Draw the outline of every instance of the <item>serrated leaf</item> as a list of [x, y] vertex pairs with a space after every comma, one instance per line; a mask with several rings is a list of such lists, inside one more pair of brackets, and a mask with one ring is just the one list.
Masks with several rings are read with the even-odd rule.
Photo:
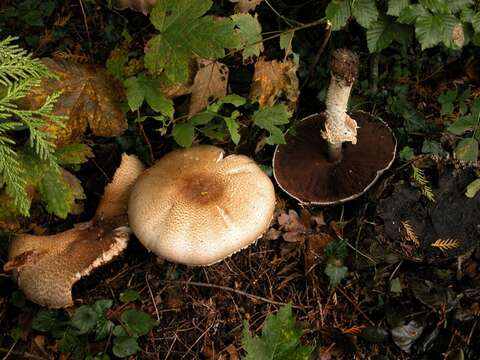
[[76, 165], [84, 163], [88, 161], [88, 158], [92, 158], [94, 155], [91, 148], [85, 144], [78, 143], [76, 144], [70, 144], [62, 147], [56, 151], [56, 155], [59, 165]]
[[138, 110], [143, 103], [145, 96], [144, 91], [140, 83], [136, 77], [130, 77], [124, 82], [127, 92], [126, 91], [128, 105], [132, 111]]
[[413, 4], [415, 5], [410, 5], [406, 7], [402, 10], [401, 11], [397, 20], [399, 22], [405, 24], [414, 24], [418, 17], [425, 15], [428, 15], [429, 13], [422, 5], [418, 4]]
[[241, 106], [246, 104], [246, 99], [243, 97], [239, 95], [235, 94], [231, 94], [224, 97], [224, 98], [219, 101], [219, 103], [224, 104], [231, 104], [237, 107]]
[[107, 310], [112, 307], [113, 303], [113, 301], [109, 299], [104, 299], [100, 300], [97, 300], [92, 306], [92, 307], [99, 317], [104, 315], [106, 311]]
[[473, 198], [480, 190], [480, 179], [476, 179], [468, 185], [466, 190], [465, 195], [469, 198]]
[[183, 147], [189, 147], [193, 144], [195, 130], [192, 124], [188, 123], [178, 123], [180, 124], [175, 124], [173, 129], [172, 132], [174, 139], [177, 143], [178, 144]]
[[124, 324], [128, 331], [127, 332], [133, 336], [138, 337], [148, 334], [156, 324], [156, 321], [148, 314], [144, 312], [133, 309], [130, 309], [123, 312], [120, 318]]
[[121, 293], [119, 298], [123, 303], [127, 303], [138, 300], [140, 297], [140, 296], [139, 292], [133, 289], [127, 289], [127, 290]]
[[282, 104], [278, 104], [276, 105], [262, 108], [254, 113], [253, 118], [255, 125], [262, 129], [266, 130], [271, 134], [266, 140], [268, 144], [285, 144], [285, 139], [282, 130], [276, 125], [281, 125], [288, 124], [291, 114], [288, 110], [286, 106]]
[[387, 15], [395, 16], [399, 16], [401, 11], [405, 8], [410, 5], [410, 0], [389, 0], [388, 2], [388, 6]]
[[468, 8], [463, 8], [460, 15], [460, 18], [463, 23], [471, 23], [475, 13], [474, 9]]
[[252, 337], [248, 328], [248, 322], [244, 321], [244, 326], [242, 344], [247, 353], [243, 360], [307, 360], [313, 349], [310, 347], [302, 346], [300, 342], [301, 330], [296, 326], [294, 317], [291, 309], [291, 305], [286, 305], [275, 314], [268, 317], [263, 327], [261, 336]]
[[53, 170], [48, 170], [43, 175], [39, 184], [38, 188], [41, 199], [46, 203], [48, 212], [52, 213], [61, 218], [65, 218], [73, 207], [75, 199], [75, 194], [73, 190], [66, 181], [63, 176], [63, 172], [57, 172]]
[[391, 26], [391, 20], [387, 17], [383, 17], [379, 18], [376, 22], [372, 23], [366, 34], [367, 38], [367, 45], [371, 53], [378, 52], [386, 48], [390, 45], [394, 38]]
[[235, 144], [238, 144], [240, 140], [240, 135], [238, 131], [239, 127], [239, 125], [237, 121], [236, 122], [237, 117], [241, 114], [237, 111], [234, 111], [230, 117], [224, 117], [224, 120], [226, 124], [232, 140]]
[[438, 16], [429, 14], [425, 15], [422, 15], [417, 18], [416, 23], [415, 31], [417, 38], [420, 43], [423, 50], [434, 46], [440, 43], [443, 39], [442, 37], [444, 28], [443, 27], [442, 18]]
[[467, 8], [474, 3], [473, 0], [448, 0], [447, 4], [450, 11], [455, 14], [456, 13], [462, 10]]
[[38, 331], [47, 333], [52, 331], [56, 327], [58, 327], [58, 325], [61, 321], [58, 312], [55, 310], [40, 309], [36, 315], [33, 319], [31, 325], [32, 329]]
[[234, 31], [234, 21], [228, 18], [216, 18], [212, 16], [203, 16], [213, 4], [211, 0], [166, 0], [157, 2], [150, 15], [151, 22], [160, 33], [152, 38], [147, 44], [144, 60], [146, 68], [153, 74], [159, 74], [164, 71], [167, 78], [175, 83], [187, 83], [189, 75], [189, 62], [195, 57], [215, 59], [225, 56], [225, 48], [238, 48], [240, 43], [238, 35]]
[[85, 334], [91, 332], [94, 328], [96, 324], [98, 319], [98, 315], [92, 307], [87, 305], [83, 305], [77, 308], [71, 320], [72, 325], [77, 329], [79, 334]]
[[472, 25], [474, 29], [475, 33], [480, 33], [480, 11], [478, 12], [476, 12], [473, 16], [471, 22], [472, 20]]
[[335, 31], [339, 30], [346, 25], [349, 18], [350, 18], [351, 14], [350, 4], [348, 0], [332, 0], [328, 5], [325, 11], [326, 18], [332, 23], [332, 31]]
[[478, 146], [478, 141], [473, 138], [467, 138], [460, 140], [455, 149], [455, 154], [456, 158], [460, 160], [473, 162], [477, 161], [479, 151]]
[[371, 24], [377, 20], [379, 14], [376, 6], [374, 1], [368, 0], [355, 0], [351, 6], [351, 12], [354, 17], [359, 24], [365, 28], [369, 28]]
[[425, 7], [425, 8], [430, 10], [435, 13], [445, 13], [449, 11], [448, 6], [448, 2], [445, 0], [419, 0], [419, 3]]
[[456, 135], [461, 135], [468, 131], [473, 131], [477, 123], [477, 120], [470, 114], [465, 116], [461, 117], [452, 124], [448, 126], [447, 131], [448, 131]]
[[237, 32], [240, 38], [240, 46], [243, 50], [242, 55], [244, 63], [249, 61], [253, 56], [258, 57], [263, 50], [262, 34], [262, 29], [261, 25], [258, 20], [258, 15], [253, 16], [247, 13], [240, 14], [236, 14], [231, 17], [234, 22], [237, 29]]
[[348, 274], [348, 268], [345, 266], [328, 263], [326, 267], [324, 273], [328, 276], [330, 284], [330, 287], [334, 288], [335, 287], [344, 279], [345, 279]]
[[113, 339], [113, 345], [112, 350], [114, 355], [118, 357], [122, 358], [136, 354], [141, 349], [138, 344], [137, 339], [132, 337], [126, 336], [118, 336]]

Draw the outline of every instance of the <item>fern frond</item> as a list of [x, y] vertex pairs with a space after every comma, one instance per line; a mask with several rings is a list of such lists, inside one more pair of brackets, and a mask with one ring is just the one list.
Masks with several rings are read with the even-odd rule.
[[429, 182], [426, 178], [423, 170], [422, 169], [417, 167], [413, 164], [412, 163], [413, 174], [413, 178], [414, 180], [420, 188], [422, 195], [426, 197], [429, 201], [435, 202], [434, 195], [434, 194], [431, 187]]
[[406, 220], [405, 221], [401, 221], [401, 224], [403, 228], [404, 232], [404, 238], [408, 241], [412, 242], [418, 247], [420, 244], [419, 240], [413, 227], [410, 222], [411, 221]]
[[53, 53], [53, 57], [56, 59], [72, 61], [73, 62], [82, 64], [90, 62], [89, 61], [89, 57], [83, 54], [75, 54], [70, 51], [71, 50], [64, 51], [60, 51], [60, 50]]
[[451, 250], [459, 247], [460, 245], [460, 241], [456, 239], [451, 238], [445, 239], [440, 239], [442, 238], [435, 240], [435, 242], [431, 244], [431, 246], [437, 248], [443, 252], [445, 253], [449, 250]]
[[34, 78], [46, 78], [55, 76], [40, 60], [32, 58], [32, 55], [17, 45], [12, 43], [18, 38], [8, 36], [6, 39], [0, 41], [0, 85], [7, 86], [11, 85], [15, 82], [23, 79]]

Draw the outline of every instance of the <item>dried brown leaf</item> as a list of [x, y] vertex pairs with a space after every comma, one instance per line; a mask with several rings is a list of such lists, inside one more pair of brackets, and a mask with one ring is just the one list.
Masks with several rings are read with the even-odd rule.
[[235, 13], [245, 13], [253, 10], [264, 0], [230, 0], [230, 2], [235, 3], [236, 3], [235, 8]]
[[217, 61], [214, 61], [201, 59], [198, 62], [199, 69], [196, 74], [191, 89], [191, 96], [189, 108], [189, 115], [193, 115], [205, 109], [209, 104], [226, 96], [227, 91], [228, 77], [229, 71], [227, 66]]
[[404, 236], [405, 240], [414, 243], [417, 248], [420, 244], [418, 238], [414, 229], [410, 222], [411, 221], [406, 220], [405, 221], [401, 221], [402, 229], [403, 227]]
[[123, 10], [127, 8], [140, 12], [141, 12], [146, 15], [147, 15], [156, 2], [156, 0], [113, 0], [112, 3], [113, 7], [119, 10]]
[[127, 127], [127, 121], [124, 114], [120, 109], [119, 102], [123, 95], [123, 88], [101, 68], [97, 68], [91, 65], [73, 63], [62, 61], [56, 61], [52, 59], [41, 60], [57, 75], [59, 79], [49, 79], [42, 82], [41, 86], [33, 90], [31, 94], [22, 100], [21, 106], [30, 109], [38, 108], [49, 94], [56, 91], [63, 91], [55, 106], [54, 113], [68, 117], [62, 127], [53, 123], [47, 124], [45, 130], [51, 132], [56, 135], [56, 144], [60, 146], [76, 142], [85, 133], [88, 124], [95, 135], [108, 137], [119, 136]]
[[443, 252], [445, 253], [449, 250], [452, 250], [459, 247], [460, 245], [460, 241], [456, 239], [450, 238], [448, 239], [438, 239], [430, 245], [433, 247], [437, 248]]
[[273, 105], [280, 97], [284, 97], [288, 104], [289, 110], [294, 110], [298, 99], [299, 90], [298, 79], [296, 75], [297, 66], [292, 60], [279, 61], [275, 60], [271, 61], [265, 61], [262, 57], [256, 62], [253, 80], [250, 92], [250, 98], [258, 100], [261, 107]]

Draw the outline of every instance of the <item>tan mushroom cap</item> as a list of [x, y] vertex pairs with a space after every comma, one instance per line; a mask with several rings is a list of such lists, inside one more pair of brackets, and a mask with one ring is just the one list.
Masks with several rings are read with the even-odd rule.
[[273, 184], [269, 178], [255, 163], [252, 159], [242, 155], [230, 155], [225, 158], [223, 150], [217, 147], [204, 145], [170, 152], [140, 176], [131, 193], [128, 212], [130, 227], [145, 247], [164, 259], [190, 265], [209, 265], [215, 263], [252, 244], [268, 229], [275, 208], [275, 194]]
[[136, 156], [123, 154], [121, 163], [112, 180], [106, 187], [94, 218], [89, 222], [78, 224], [72, 229], [53, 235], [41, 236], [24, 234], [16, 236], [10, 245], [9, 260], [4, 267], [4, 271], [13, 271], [19, 287], [30, 300], [38, 304], [52, 308], [67, 307], [73, 305], [71, 290], [73, 285], [80, 279], [121, 254], [128, 244], [130, 230], [127, 226], [127, 217], [126, 213], [129, 195], [133, 184], [144, 168]]

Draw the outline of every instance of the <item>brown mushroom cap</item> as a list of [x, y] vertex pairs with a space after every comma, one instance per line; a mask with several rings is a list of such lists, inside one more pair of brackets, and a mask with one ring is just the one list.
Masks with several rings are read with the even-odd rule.
[[145, 15], [147, 15], [151, 9], [156, 3], [157, 0], [113, 0], [112, 3], [113, 7], [119, 10], [123, 10], [129, 8], [133, 10], [138, 12], [142, 12]]
[[267, 229], [272, 218], [275, 204], [275, 194], [272, 182], [255, 163], [252, 159], [242, 155], [232, 155], [225, 157], [222, 149], [204, 145], [170, 152], [142, 174], [132, 190], [128, 209], [130, 227], [144, 246], [162, 258], [189, 265], [209, 265], [217, 262], [248, 246], [260, 237]]
[[302, 203], [317, 205], [327, 205], [344, 202], [355, 199], [367, 191], [384, 171], [393, 163], [396, 147], [396, 141], [390, 129], [383, 121], [375, 119], [369, 114], [362, 112], [356, 112], [350, 115], [359, 124], [357, 144], [343, 143], [343, 159], [339, 162], [329, 162], [328, 156], [327, 142], [319, 135], [322, 129], [325, 118], [324, 114], [313, 115], [303, 120], [290, 132], [286, 134], [286, 144], [277, 146], [273, 160], [274, 176], [280, 187], [288, 194]]
[[129, 156], [124, 154], [120, 165], [115, 174], [111, 183], [107, 185], [94, 219], [88, 223], [77, 224], [74, 228], [55, 235], [39, 236], [25, 234], [16, 236], [10, 245], [9, 256], [9, 262], [4, 265], [4, 271], [13, 271], [19, 287], [29, 299], [41, 305], [53, 308], [67, 307], [73, 304], [71, 292], [73, 285], [80, 279], [89, 274], [95, 269], [112, 260], [124, 251], [127, 245], [129, 237], [130, 229], [126, 227], [127, 223], [126, 208], [129, 195], [134, 182], [144, 168], [136, 156]]

